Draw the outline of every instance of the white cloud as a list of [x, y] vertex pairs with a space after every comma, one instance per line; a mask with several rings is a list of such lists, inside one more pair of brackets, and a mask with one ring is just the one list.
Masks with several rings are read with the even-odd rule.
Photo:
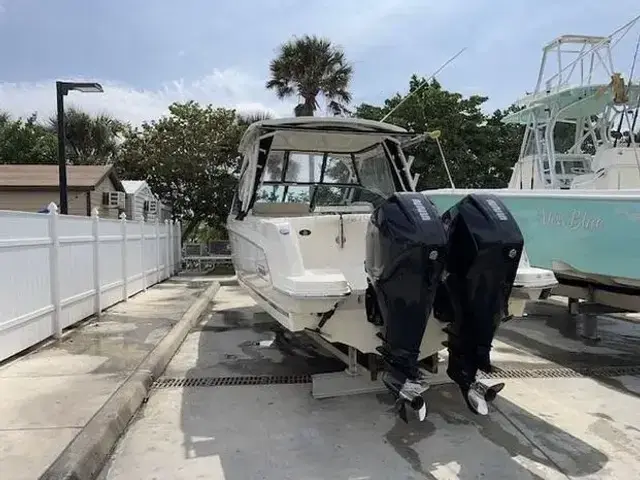
[[[179, 80], [166, 83], [159, 90], [146, 90], [134, 88], [122, 83], [107, 80], [99, 81], [105, 90], [103, 94], [70, 92], [65, 105], [73, 105], [92, 113], [109, 113], [116, 117], [136, 125], [146, 120], [153, 120], [167, 113], [167, 108], [172, 102], [194, 100], [202, 104], [210, 104], [236, 109], [243, 112], [266, 111], [275, 116], [287, 116], [292, 114], [293, 103], [279, 101], [273, 93], [265, 89], [263, 80], [257, 79], [233, 69], [216, 70], [209, 75], [191, 82]], [[0, 109], [8, 111], [15, 117], [25, 117], [37, 111], [39, 119], [45, 119], [55, 114], [55, 79], [50, 80], [26, 83], [0, 83]], [[96, 79], [72, 78], [64, 78], [70, 81], [96, 81]]]

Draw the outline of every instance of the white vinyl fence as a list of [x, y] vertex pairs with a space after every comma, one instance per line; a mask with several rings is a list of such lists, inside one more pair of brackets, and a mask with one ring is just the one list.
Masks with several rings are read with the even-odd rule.
[[123, 216], [120, 220], [100, 219], [96, 209], [92, 217], [58, 215], [53, 204], [49, 214], [8, 211], [0, 211], [0, 361], [5, 359], [52, 336], [59, 337], [63, 329], [95, 314], [171, 276], [180, 268], [181, 249], [180, 240], [180, 223], [149, 223], [129, 221]]

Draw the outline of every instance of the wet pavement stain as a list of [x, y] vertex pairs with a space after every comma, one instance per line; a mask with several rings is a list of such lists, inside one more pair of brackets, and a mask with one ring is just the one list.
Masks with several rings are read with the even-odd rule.
[[[531, 320], [521, 320], [518, 330], [502, 327], [497, 331], [496, 339], [553, 362], [569, 367], [603, 366], [601, 365], [613, 366], [636, 365], [640, 364], [640, 344], [637, 350], [630, 350], [627, 345], [624, 350], [618, 349], [618, 344], [609, 346], [604, 339], [598, 346], [603, 348], [603, 352], [594, 353], [575, 351], [569, 351], [564, 348], [557, 347], [535, 339], [532, 335], [527, 335], [527, 327], [525, 323]], [[610, 350], [616, 351], [613, 354]]]
[[[292, 334], [266, 313], [256, 307], [232, 309], [215, 312], [202, 320], [192, 331], [200, 332], [199, 347], [199, 362], [194, 371], [220, 367], [230, 375], [309, 375], [343, 370], [346, 366], [343, 362], [322, 352], [303, 334]], [[218, 350], [221, 357], [219, 362], [205, 362], [206, 352], [210, 352]]]
[[632, 457], [640, 460], [640, 453], [633, 447], [634, 443], [624, 432], [624, 431], [616, 427], [609, 421], [603, 419], [599, 419], [589, 425], [588, 430], [612, 445], [614, 445], [618, 450], [627, 452]]
[[426, 420], [415, 426], [411, 426], [404, 423], [401, 419], [397, 418], [393, 428], [386, 433], [384, 437], [385, 441], [410, 465], [413, 470], [425, 478], [431, 480], [437, 480], [432, 474], [425, 470], [420, 455], [414, 447], [415, 446], [436, 432], [436, 427], [430, 422]]
[[114, 373], [133, 370], [137, 367], [144, 356], [150, 352], [157, 343], [149, 340], [160, 338], [176, 323], [169, 319], [147, 319], [136, 316], [114, 315], [106, 315], [84, 327], [82, 335], [74, 335], [64, 339], [51, 349], [54, 353], [56, 349], [75, 355], [87, 355], [105, 358], [105, 362], [90, 372], [97, 374]]
[[[571, 476], [585, 476], [599, 472], [605, 467], [609, 459], [604, 453], [576, 437], [530, 414], [504, 398], [500, 398], [496, 405], [508, 420], [521, 431], [535, 432], [534, 438], [528, 438], [544, 452], [548, 462], [548, 466], [554, 467], [558, 465], [565, 474]], [[522, 454], [521, 449], [532, 450], [522, 445], [520, 449], [507, 449], [513, 455]], [[490, 434], [486, 436], [492, 441], [496, 436]], [[487, 434], [491, 430], [485, 430]]]
[[[561, 338], [576, 341], [581, 344], [585, 344], [582, 336], [584, 323], [581, 315], [570, 315], [567, 311], [567, 307], [540, 302], [531, 304], [527, 307], [532, 311], [527, 317], [516, 319], [516, 323], [509, 323], [502, 326], [499, 331], [519, 331], [523, 333], [534, 330], [538, 327], [543, 325], [549, 338], [557, 332]], [[618, 354], [634, 356], [640, 360], [640, 325], [603, 315], [598, 317], [598, 335], [601, 340], [593, 345], [598, 348], [615, 350]]]
[[[59, 351], [75, 355], [83, 355], [103, 358], [104, 362], [89, 373], [107, 374], [132, 371], [178, 321], [194, 300], [211, 282], [186, 281], [179, 279], [172, 279], [153, 286], [153, 293], [146, 296], [141, 292], [144, 303], [132, 301], [119, 303], [99, 317], [93, 318], [50, 348], [52, 353]], [[173, 296], [168, 292], [178, 292]]]
[[345, 370], [345, 365], [338, 359], [311, 352], [302, 345], [294, 338], [289, 338], [282, 332], [276, 332], [276, 336], [271, 346], [267, 347], [260, 346], [257, 341], [248, 341], [240, 343], [238, 347], [247, 358], [230, 358], [220, 363], [235, 374], [254, 375], [310, 375]]
[[[608, 456], [574, 436], [567, 433], [547, 422], [530, 414], [504, 398], [500, 398], [491, 406], [489, 416], [478, 416], [469, 411], [457, 387], [453, 385], [431, 387], [425, 397], [429, 404], [429, 412], [425, 421], [406, 424], [398, 418], [391, 430], [385, 434], [384, 438], [394, 449], [418, 473], [429, 479], [435, 478], [425, 468], [418, 452], [429, 452], [429, 437], [438, 433], [433, 417], [441, 417], [448, 425], [459, 426], [473, 426], [477, 432], [493, 444], [503, 448], [511, 458], [522, 456], [572, 476], [583, 476], [600, 472], [608, 461]], [[446, 455], [439, 459], [439, 463], [445, 464], [451, 461], [460, 465], [459, 478], [466, 478], [464, 459], [456, 455], [448, 459]], [[517, 435], [523, 431], [541, 432], [535, 443], [543, 446], [542, 450], [534, 447], [528, 438]], [[389, 394], [377, 394], [378, 402], [392, 409], [394, 398]], [[532, 478], [543, 480], [542, 477], [528, 470]]]
[[605, 385], [612, 389], [622, 393], [640, 398], [640, 392], [629, 389], [625, 384], [625, 383], [615, 378], [599, 377], [592, 377], [594, 380], [603, 385]]

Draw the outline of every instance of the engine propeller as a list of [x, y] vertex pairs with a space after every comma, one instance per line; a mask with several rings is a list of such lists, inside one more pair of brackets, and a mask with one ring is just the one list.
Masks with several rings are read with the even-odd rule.
[[470, 386], [466, 393], [463, 391], [466, 402], [470, 410], [474, 413], [481, 415], [488, 415], [488, 404], [494, 401], [500, 391], [504, 388], [505, 384], [503, 383], [499, 383], [489, 386], [476, 379]]
[[412, 412], [415, 417], [421, 422], [426, 418], [428, 411], [428, 406], [422, 395], [429, 389], [429, 385], [423, 377], [415, 380], [407, 379], [402, 381], [392, 373], [386, 371], [381, 378], [383, 382], [396, 398], [394, 409], [405, 423], [409, 422], [408, 412]]

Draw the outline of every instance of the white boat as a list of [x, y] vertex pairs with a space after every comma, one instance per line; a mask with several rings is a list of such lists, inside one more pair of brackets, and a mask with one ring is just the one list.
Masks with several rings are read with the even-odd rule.
[[[456, 335], [444, 330], [465, 321], [431, 313], [435, 291], [448, 281], [440, 278], [442, 268], [449, 268], [447, 237], [440, 215], [424, 195], [415, 193], [417, 178], [412, 175], [402, 150], [402, 143], [416, 138], [398, 126], [360, 119], [299, 117], [256, 122], [248, 128], [241, 142], [242, 164], [238, 187], [227, 223], [234, 264], [239, 282], [260, 306], [291, 332], [305, 332], [331, 345], [347, 346], [350, 360], [359, 352], [367, 354], [373, 365], [393, 363], [393, 350], [406, 348], [394, 343], [413, 342], [411, 362], [437, 369], [437, 352]], [[556, 282], [552, 273], [539, 270], [520, 270], [517, 282], [513, 284], [522, 249], [518, 246], [519, 230], [508, 213], [500, 213], [506, 221], [493, 228], [512, 228], [491, 238], [494, 251], [504, 251], [503, 238], [512, 238], [511, 257], [484, 266], [504, 273], [504, 278], [494, 275], [498, 286], [485, 294], [485, 298], [503, 298], [487, 307], [487, 314], [507, 318], [505, 292], [511, 312], [520, 315], [526, 300], [537, 297]], [[398, 243], [423, 254], [430, 247], [429, 259], [418, 254], [414, 261], [389, 275], [399, 275], [395, 285], [405, 289], [406, 297], [400, 292], [390, 293], [383, 279], [392, 262], [406, 261], [395, 257]], [[406, 395], [402, 389], [415, 374], [389, 376], [385, 384], [401, 398], [417, 409], [418, 396]], [[405, 320], [419, 325], [410, 339], [391, 340], [385, 336]], [[485, 208], [494, 217], [505, 208], [492, 199], [475, 199], [461, 209]], [[415, 309], [391, 315], [390, 310], [410, 303], [411, 289], [423, 284], [424, 289], [415, 294]], [[481, 387], [476, 381], [472, 389], [458, 379], [468, 402], [483, 411], [472, 398]], [[457, 223], [464, 222], [464, 214], [459, 214]], [[433, 281], [426, 279], [432, 268]], [[400, 229], [390, 236], [392, 228]], [[396, 215], [395, 220], [384, 215]]]

